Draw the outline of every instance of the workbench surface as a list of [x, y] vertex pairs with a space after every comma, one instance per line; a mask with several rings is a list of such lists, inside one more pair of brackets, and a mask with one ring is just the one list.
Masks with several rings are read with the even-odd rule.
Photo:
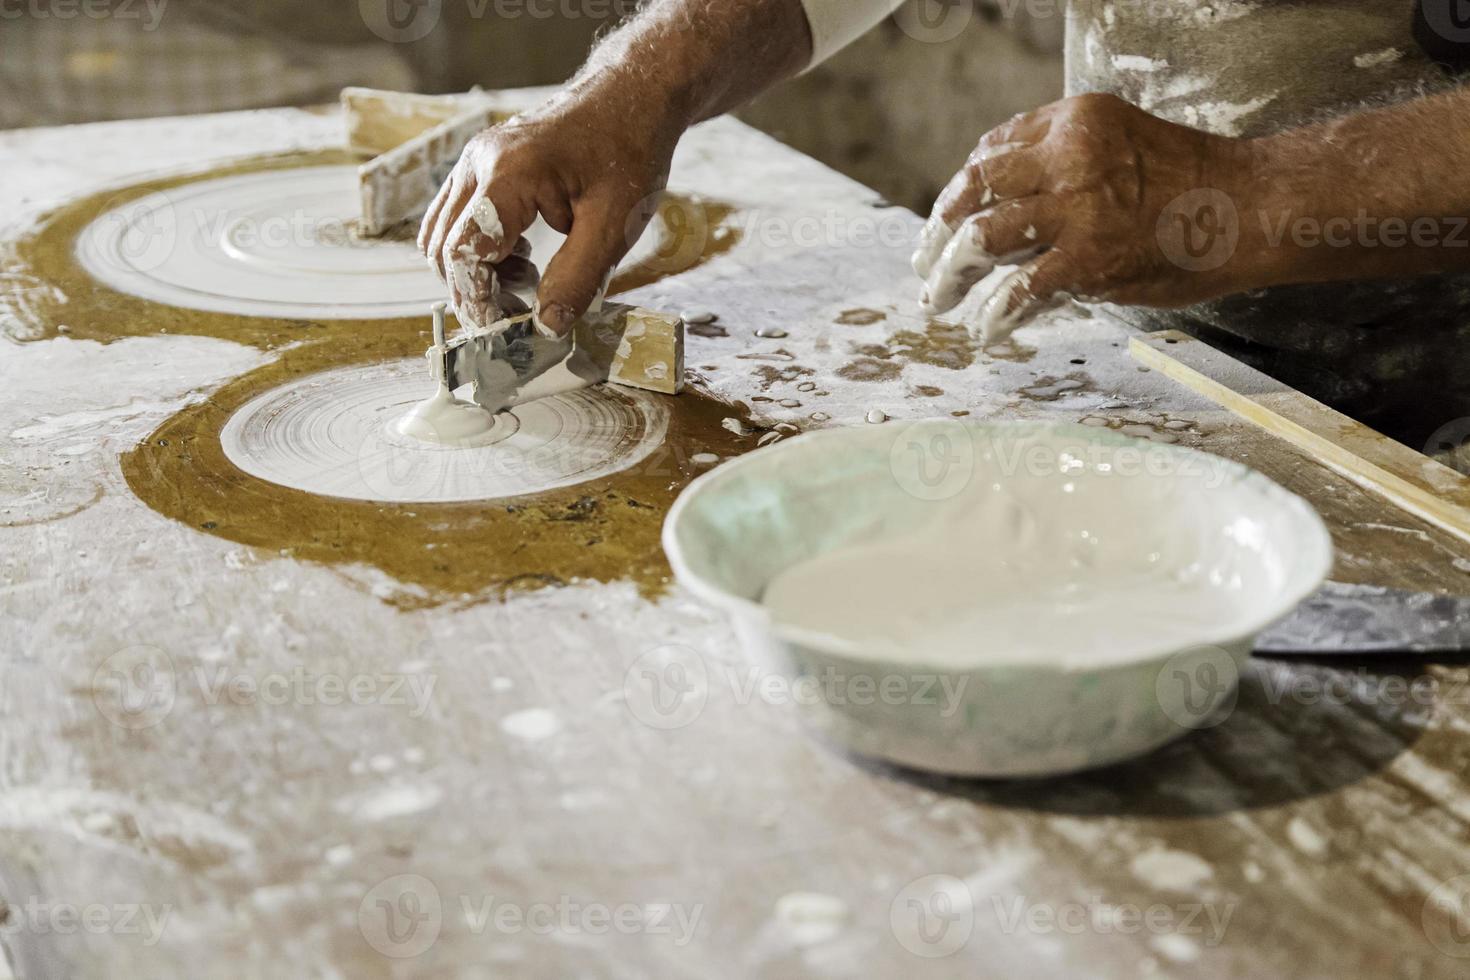
[[[99, 343], [26, 320], [47, 286], [10, 258], [0, 277], [0, 658], [0, 886], [10, 909], [0, 933], [17, 975], [36, 977], [394, 977], [579, 976], [1450, 977], [1470, 973], [1470, 850], [1466, 844], [1470, 668], [1418, 660], [1256, 660], [1225, 720], [1142, 759], [1093, 774], [1039, 782], [988, 783], [928, 778], [845, 757], [802, 732], [792, 706], [761, 696], [725, 622], [680, 590], [590, 579], [455, 602], [403, 603], [403, 585], [369, 562], [330, 564], [238, 542], [164, 516], [131, 492], [119, 459], [185, 406], [282, 354], [282, 349], [166, 332]], [[1127, 328], [1104, 312], [1063, 311], [991, 355], [917, 312], [907, 259], [918, 218], [733, 120], [699, 126], [680, 149], [670, 187], [730, 204], [739, 242], [709, 262], [631, 293], [645, 307], [717, 310], [719, 327], [688, 337], [691, 378], [747, 422], [749, 447], [774, 424], [855, 425], [873, 408], [896, 420], [957, 412], [984, 417], [1102, 418], [1245, 461], [1307, 496], [1326, 516], [1340, 549], [1336, 579], [1470, 592], [1470, 550], [1128, 359]], [[330, 112], [280, 111], [0, 133], [0, 238], [19, 240], [47, 208], [111, 185], [245, 155], [341, 145], [341, 120]], [[701, 707], [672, 728], [631, 693], [641, 665], [672, 644], [699, 668]], [[774, 324], [789, 336], [760, 340], [754, 330]]]

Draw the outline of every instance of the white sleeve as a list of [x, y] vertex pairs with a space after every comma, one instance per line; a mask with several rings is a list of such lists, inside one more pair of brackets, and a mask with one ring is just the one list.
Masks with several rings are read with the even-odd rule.
[[813, 56], [809, 68], [820, 63], [873, 27], [900, 5], [904, 0], [802, 0], [813, 38]]

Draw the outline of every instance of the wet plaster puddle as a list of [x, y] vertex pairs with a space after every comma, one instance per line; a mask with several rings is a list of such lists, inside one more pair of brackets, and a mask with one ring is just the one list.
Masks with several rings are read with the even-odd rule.
[[[401, 584], [380, 597], [400, 609], [477, 603], [516, 591], [582, 580], [632, 580], [646, 596], [661, 593], [671, 577], [659, 543], [662, 518], [680, 489], [702, 470], [695, 455], [730, 457], [755, 447], [755, 434], [723, 424], [738, 411], [695, 390], [667, 400], [667, 434], [663, 444], [623, 472], [571, 486], [516, 497], [467, 503], [393, 504], [325, 497], [277, 485], [245, 473], [226, 459], [219, 436], [235, 410], [265, 392], [324, 370], [420, 357], [431, 342], [428, 316], [335, 320], [292, 320], [170, 307], [113, 289], [93, 279], [73, 257], [77, 237], [95, 218], [133, 200], [198, 181], [239, 174], [356, 162], [345, 151], [322, 150], [247, 159], [193, 174], [163, 177], [86, 196], [48, 213], [34, 230], [6, 248], [8, 316], [0, 321], [10, 339], [23, 342], [64, 335], [106, 343], [124, 337], [182, 334], [220, 338], [275, 352], [276, 360], [225, 383], [207, 400], [179, 411], [119, 460], [129, 489], [156, 512], [214, 536], [283, 555], [333, 566], [371, 565]], [[740, 234], [726, 223], [734, 209], [722, 204], [669, 195], [658, 211], [659, 249], [613, 279], [608, 294], [624, 293], [696, 267], [736, 246]]]

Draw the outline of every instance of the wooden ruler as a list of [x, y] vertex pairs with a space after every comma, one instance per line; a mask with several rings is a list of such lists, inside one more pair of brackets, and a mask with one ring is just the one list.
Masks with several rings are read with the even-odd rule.
[[1396, 506], [1464, 540], [1470, 541], [1470, 479], [1182, 332], [1164, 331], [1133, 337], [1129, 349], [1134, 358], [1302, 450], [1345, 477], [1383, 497]]

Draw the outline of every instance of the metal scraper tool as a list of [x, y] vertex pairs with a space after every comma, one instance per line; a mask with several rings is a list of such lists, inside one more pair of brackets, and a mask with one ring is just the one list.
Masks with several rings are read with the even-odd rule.
[[436, 367], [437, 377], [444, 379], [450, 392], [470, 382], [474, 384], [473, 401], [492, 413], [500, 412], [514, 403], [518, 394], [526, 385], [566, 358], [573, 349], [572, 335], [558, 337], [538, 329], [532, 314], [528, 313], [498, 321], [481, 330], [464, 334], [446, 343], [443, 334], [443, 304], [435, 304], [435, 350], [441, 359]]
[[1256, 653], [1341, 654], [1401, 652], [1422, 653], [1470, 652], [1470, 597], [1448, 596], [1376, 587], [1329, 582], [1284, 619], [1265, 631], [1255, 642]]

